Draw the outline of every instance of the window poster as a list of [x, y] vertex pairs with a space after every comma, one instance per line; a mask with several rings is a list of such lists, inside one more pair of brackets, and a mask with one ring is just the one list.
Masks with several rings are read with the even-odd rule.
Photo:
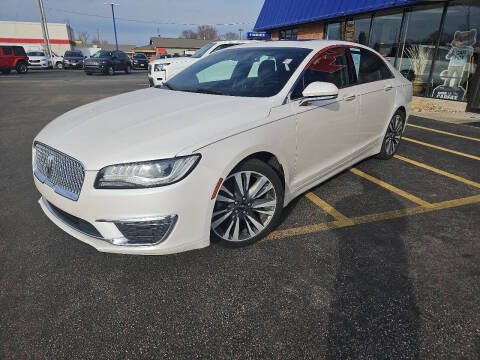
[[475, 45], [477, 38], [477, 29], [472, 29], [468, 31], [456, 31], [453, 39], [451, 43], [451, 47], [446, 56], [446, 60], [448, 61], [448, 68], [443, 70], [440, 74], [440, 78], [445, 82], [441, 85], [436, 87], [433, 91], [432, 96], [435, 98], [450, 100], [462, 100], [465, 98], [466, 90], [462, 85], [464, 78], [468, 79], [469, 75], [472, 70], [472, 63], [474, 52], [473, 46]]

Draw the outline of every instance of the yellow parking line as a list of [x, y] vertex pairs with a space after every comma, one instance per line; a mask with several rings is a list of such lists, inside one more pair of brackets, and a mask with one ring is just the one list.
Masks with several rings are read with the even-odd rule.
[[394, 157], [398, 159], [416, 166], [421, 167], [441, 175], [451, 178], [455, 180], [475, 187], [480, 188], [480, 183], [475, 182], [453, 174], [447, 172], [419, 162], [399, 155], [394, 155]]
[[417, 140], [406, 137], [402, 137], [402, 139], [408, 141], [413, 142], [418, 144], [436, 149], [447, 152], [462, 156], [476, 160], [480, 160], [479, 156], [472, 155], [460, 152], [450, 149], [431, 144], [427, 143]]
[[309, 192], [304, 195], [315, 204], [318, 206], [337, 220], [346, 220], [349, 218], [342, 214], [337, 210], [323, 200], [313, 193]]
[[411, 124], [410, 123], [406, 125], [408, 126], [434, 132], [446, 135], [453, 136], [465, 139], [476, 141], [480, 141], [480, 138], [471, 137], [458, 134], [445, 131], [431, 128], [417, 125]]
[[351, 168], [350, 171], [355, 174], [360, 176], [372, 182], [409, 200], [419, 205], [426, 207], [431, 207], [432, 205], [430, 203], [423, 200], [398, 188], [383, 181], [365, 173], [355, 168]]
[[480, 203], [480, 195], [477, 195], [469, 197], [435, 203], [428, 207], [422, 206], [367, 215], [351, 218], [344, 220], [337, 220], [329, 222], [298, 227], [282, 230], [278, 230], [271, 233], [264, 241], [279, 239], [288, 237], [308, 234], [333, 229], [347, 227], [360, 224], [370, 223], [382, 220], [387, 220], [436, 211], [446, 209], [458, 207], [471, 204]]

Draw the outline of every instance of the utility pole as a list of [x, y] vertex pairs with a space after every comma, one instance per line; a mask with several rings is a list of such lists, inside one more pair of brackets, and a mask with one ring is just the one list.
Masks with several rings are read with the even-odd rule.
[[43, 4], [43, 0], [37, 0], [40, 15], [41, 25], [44, 40], [46, 51], [48, 56], [51, 56], [51, 53], [49, 41], [49, 36], [47, 24], [44, 11]]
[[242, 35], [243, 29], [239, 28], [241, 29], [238, 29], [239, 33], [239, 37], [241, 41], [242, 39]]
[[114, 31], [115, 37], [116, 49], [118, 52], [118, 43], [116, 27], [115, 17], [114, 10], [114, 6], [119, 6], [119, 4], [115, 3], [111, 2], [113, 3], [104, 3], [104, 5], [110, 5], [111, 7], [113, 21]]

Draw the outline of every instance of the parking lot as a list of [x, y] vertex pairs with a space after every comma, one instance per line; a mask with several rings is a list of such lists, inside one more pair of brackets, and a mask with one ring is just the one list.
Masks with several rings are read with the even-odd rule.
[[398, 154], [389, 161], [368, 159], [299, 197], [285, 209], [281, 226], [265, 240], [249, 247], [233, 249], [216, 244], [201, 250], [165, 256], [128, 256], [100, 253], [57, 228], [41, 211], [31, 172], [31, 143], [38, 131], [54, 118], [71, 109], [98, 99], [148, 86], [146, 73], [86, 76], [83, 71], [52, 71], [0, 76], [0, 191], [2, 202], [0, 216], [0, 359], [203, 358], [221, 359], [234, 358], [344, 359], [348, 358], [393, 359], [479, 359], [480, 349], [480, 128], [412, 117]]

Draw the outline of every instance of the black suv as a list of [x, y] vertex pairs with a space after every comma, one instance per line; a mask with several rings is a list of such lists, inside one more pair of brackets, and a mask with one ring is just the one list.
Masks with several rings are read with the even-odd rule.
[[142, 53], [137, 53], [132, 56], [132, 65], [133, 69], [142, 69], [147, 70], [149, 61], [146, 55]]
[[66, 51], [63, 58], [63, 67], [64, 69], [73, 68], [83, 68], [84, 60], [85, 56], [79, 51]]
[[89, 58], [85, 59], [84, 64], [84, 70], [87, 75], [91, 75], [93, 73], [102, 73], [110, 75], [114, 75], [115, 71], [125, 71], [128, 75], [132, 69], [132, 64], [130, 59], [124, 52], [120, 51], [116, 51], [100, 50], [93, 55]]

